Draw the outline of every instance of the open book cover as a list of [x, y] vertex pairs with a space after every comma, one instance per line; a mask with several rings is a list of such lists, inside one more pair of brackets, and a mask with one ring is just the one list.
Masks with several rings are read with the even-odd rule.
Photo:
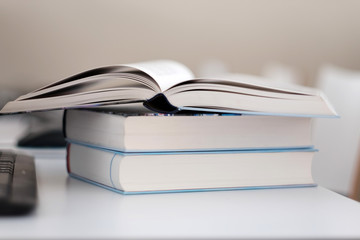
[[193, 191], [218, 191], [242, 189], [273, 188], [298, 187], [305, 187], [316, 186], [313, 180], [311, 172], [312, 159], [316, 150], [311, 148], [299, 149], [282, 149], [241, 151], [207, 151], [185, 152], [130, 153], [115, 151], [81, 144], [69, 143], [67, 150], [67, 168], [70, 176], [125, 194], [184, 192]]
[[291, 85], [281, 85], [252, 76], [242, 75], [233, 75], [210, 79], [206, 78], [195, 78], [189, 69], [180, 63], [168, 60], [154, 61], [97, 68], [87, 71], [78, 74], [51, 84], [19, 97], [19, 98], [6, 104], [0, 113], [11, 113], [59, 109], [82, 108], [106, 108], [124, 112], [128, 111], [140, 113], [146, 112], [173, 113], [192, 111], [233, 113], [240, 114], [304, 116], [310, 117], [323, 116], [331, 117], [337, 114], [321, 92], [314, 89]]

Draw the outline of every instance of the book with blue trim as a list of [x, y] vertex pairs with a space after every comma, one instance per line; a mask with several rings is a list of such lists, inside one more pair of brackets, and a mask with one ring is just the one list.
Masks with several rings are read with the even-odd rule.
[[171, 151], [205, 151], [226, 150], [277, 149], [281, 148], [285, 149], [313, 147], [310, 118], [270, 116], [233, 115], [221, 114], [174, 115], [170, 114], [130, 115], [116, 113], [73, 109], [65, 111], [64, 120], [64, 134], [67, 139], [74, 141], [123, 152], [148, 152]]
[[210, 191], [244, 189], [273, 188], [315, 186], [311, 173], [311, 164], [315, 150], [311, 148], [286, 150], [278, 149], [267, 150], [229, 151], [211, 151], [177, 152], [129, 153], [109, 150], [93, 146], [78, 144], [73, 142], [68, 144], [67, 159], [68, 172], [72, 176], [102, 187], [126, 194], [201, 191]]
[[92, 69], [51, 84], [19, 97], [15, 100], [7, 103], [3, 108], [0, 113], [9, 113], [72, 108], [108, 108], [123, 112], [128, 111], [137, 113], [144, 112], [173, 113], [193, 111], [232, 113], [241, 114], [297, 116], [315, 117], [313, 116], [333, 117], [337, 114], [321, 92], [314, 89], [292, 85], [284, 85], [262, 79], [258, 77], [238, 74], [213, 78], [195, 78], [189, 69], [178, 62], [166, 60], [155, 61], [104, 67]]

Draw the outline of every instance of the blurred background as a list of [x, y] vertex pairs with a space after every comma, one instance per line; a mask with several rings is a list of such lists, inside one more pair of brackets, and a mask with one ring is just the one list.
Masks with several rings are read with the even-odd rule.
[[360, 186], [356, 184], [359, 154], [358, 154], [360, 130], [360, 54], [360, 1], [352, 0], [315, 0], [311, 1], [295, 0], [262, 0], [144, 0], [140, 1], [122, 0], [30, 0], [0, 0], [0, 91], [1, 95], [0, 104], [18, 95], [90, 68], [119, 63], [127, 63], [155, 59], [169, 59], [178, 60], [188, 66], [198, 75], [203, 75], [226, 71], [262, 75], [274, 80], [292, 82], [320, 88], [325, 91], [337, 110], [343, 117], [339, 120], [322, 120], [315, 124], [315, 145], [321, 150], [314, 162], [314, 177], [319, 184], [348, 196], [353, 195]]

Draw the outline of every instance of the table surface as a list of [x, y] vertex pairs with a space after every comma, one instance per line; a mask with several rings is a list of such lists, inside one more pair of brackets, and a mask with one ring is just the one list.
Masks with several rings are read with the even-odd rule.
[[139, 239], [174, 238], [288, 238], [360, 238], [360, 204], [354, 201], [321, 187], [288, 189], [244, 190], [234, 191], [157, 194], [139, 195], [122, 195], [67, 176], [63, 151], [57, 152], [56, 157], [50, 157], [49, 151], [44, 155], [36, 158], [36, 164], [39, 198], [38, 207], [31, 215], [22, 217], [0, 217], [0, 238], [30, 238], [43, 239], [56, 238], [61, 239], [72, 238], [134, 238]]

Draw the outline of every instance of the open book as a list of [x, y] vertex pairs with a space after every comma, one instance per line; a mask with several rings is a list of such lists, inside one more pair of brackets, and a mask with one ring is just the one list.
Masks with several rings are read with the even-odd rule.
[[6, 104], [0, 113], [9, 113], [72, 108], [107, 108], [140, 113], [144, 112], [175, 113], [186, 111], [223, 112], [228, 113], [303, 116], [335, 116], [336, 114], [321, 92], [313, 89], [297, 86], [281, 86], [275, 83], [250, 76], [240, 75], [235, 75], [211, 79], [195, 78], [189, 69], [177, 62], [166, 60], [155, 61], [105, 67], [89, 70], [46, 86], [24, 95], [13, 101]]

